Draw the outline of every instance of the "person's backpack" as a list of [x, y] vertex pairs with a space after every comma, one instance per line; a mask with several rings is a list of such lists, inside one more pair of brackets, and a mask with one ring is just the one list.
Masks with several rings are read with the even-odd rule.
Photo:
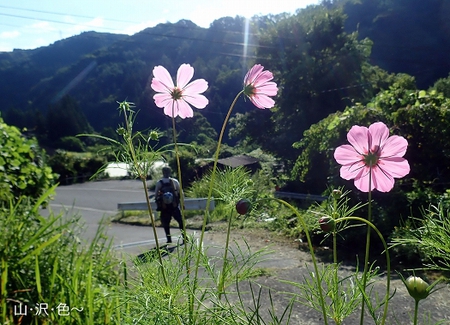
[[157, 211], [166, 210], [178, 206], [179, 202], [179, 196], [176, 189], [175, 185], [172, 179], [170, 177], [168, 182], [164, 182], [162, 179], [159, 181], [161, 185], [160, 189], [156, 195]]

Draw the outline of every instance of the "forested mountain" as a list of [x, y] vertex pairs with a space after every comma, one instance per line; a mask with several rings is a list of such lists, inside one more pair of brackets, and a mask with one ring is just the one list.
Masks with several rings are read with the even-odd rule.
[[357, 30], [360, 38], [369, 38], [374, 42], [371, 57], [371, 63], [391, 72], [406, 73], [416, 77], [418, 88], [426, 88], [433, 84], [437, 79], [447, 77], [450, 70], [450, 62], [449, 58], [450, 48], [450, 1], [446, 0], [374, 0], [352, 1], [346, 0], [344, 10], [348, 17], [346, 21], [346, 30], [350, 31]]
[[[189, 21], [180, 21], [175, 24], [161, 24], [153, 28], [149, 28], [129, 37], [117, 36], [105, 46], [98, 46], [92, 50], [83, 52], [76, 58], [61, 66], [55, 65], [52, 70], [35, 71], [40, 67], [34, 51], [15, 51], [11, 53], [4, 53], [0, 63], [0, 95], [8, 99], [2, 106], [7, 122], [15, 124], [26, 118], [16, 112], [33, 111], [45, 112], [67, 94], [75, 98], [89, 122], [97, 131], [107, 127], [116, 127], [119, 119], [116, 109], [116, 102], [126, 99], [135, 103], [140, 111], [137, 127], [165, 127], [166, 120], [161, 111], [154, 106], [148, 82], [151, 78], [152, 70], [156, 65], [163, 65], [174, 74], [181, 63], [188, 63], [194, 66], [196, 70], [195, 77], [207, 79], [211, 85], [208, 93], [210, 101], [209, 107], [216, 106], [212, 112], [205, 111], [205, 115], [215, 127], [219, 127], [229, 104], [228, 97], [240, 90], [243, 75], [248, 66], [244, 67], [241, 58], [243, 53], [242, 44], [244, 25], [244, 18], [221, 18], [214, 22], [209, 29], [201, 28]], [[101, 44], [113, 39], [108, 35], [93, 33], [85, 33], [65, 41], [67, 51], [75, 50], [79, 46], [74, 42], [78, 39], [95, 40], [106, 38]], [[56, 44], [49, 47], [47, 61], [52, 62], [55, 56], [60, 57]], [[249, 48], [248, 55], [253, 56], [255, 47]], [[13, 122], [9, 116], [16, 117]]]
[[[40, 82], [44, 82], [77, 62], [84, 56], [101, 48], [106, 47], [119, 40], [123, 39], [128, 36], [106, 33], [86, 32], [79, 35], [58, 41], [51, 45], [46, 47], [42, 47], [32, 50], [15, 50], [11, 52], [0, 52], [0, 96], [4, 99], [3, 104], [0, 110], [4, 110], [11, 107], [15, 107], [22, 110], [30, 108], [28, 105], [32, 97], [30, 95], [32, 91]], [[32, 108], [39, 108], [43, 104], [38, 104], [38, 107], [32, 105]]]
[[[116, 109], [117, 101], [128, 100], [135, 103], [139, 111], [137, 128], [157, 127], [163, 129], [170, 127], [170, 122], [154, 104], [149, 83], [154, 65], [164, 65], [173, 75], [180, 64], [189, 62], [195, 69], [194, 78], [205, 78], [209, 83], [209, 88], [205, 94], [210, 100], [209, 106], [200, 112], [217, 131], [234, 96], [241, 89], [243, 75], [252, 64], [260, 63], [273, 72], [281, 90], [273, 111], [255, 111], [249, 102], [239, 101], [235, 113], [248, 113], [235, 117], [233, 127], [234, 141], [246, 139], [287, 160], [292, 160], [298, 153], [291, 148], [293, 143], [300, 140], [305, 130], [331, 113], [343, 109], [353, 102], [367, 102], [382, 89], [386, 89], [397, 79], [392, 73], [408, 73], [416, 77], [417, 83], [423, 88], [430, 86], [439, 78], [446, 77], [450, 69], [450, 58], [446, 54], [450, 48], [449, 25], [443, 13], [450, 11], [446, 0], [334, 0], [328, 0], [319, 5], [300, 10], [294, 15], [283, 14], [274, 16], [255, 17], [248, 22], [242, 17], [227, 17], [214, 21], [207, 30], [185, 20], [172, 24], [162, 24], [144, 30], [132, 36], [90, 32], [69, 38], [43, 48], [0, 53], [0, 95], [3, 101], [0, 109], [6, 122], [49, 134], [50, 120], [71, 119], [69, 114], [58, 116], [58, 110], [65, 110], [65, 104], [70, 105], [70, 113], [80, 109], [80, 114], [73, 117], [79, 127], [73, 130], [84, 131], [91, 125], [98, 132], [106, 128], [115, 128], [120, 121]], [[181, 132], [188, 121], [182, 121], [179, 128]]]

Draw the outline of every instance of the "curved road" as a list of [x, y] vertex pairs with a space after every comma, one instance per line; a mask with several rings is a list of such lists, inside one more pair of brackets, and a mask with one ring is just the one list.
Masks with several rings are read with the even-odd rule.
[[[41, 211], [44, 216], [51, 210], [56, 213], [62, 211], [68, 219], [76, 215], [81, 216], [86, 225], [85, 239], [89, 241], [94, 235], [102, 218], [112, 216], [118, 213], [116, 204], [126, 202], [142, 202], [146, 200], [142, 183], [136, 180], [110, 180], [106, 181], [91, 182], [66, 186], [59, 186], [56, 190], [56, 195], [49, 208]], [[125, 254], [136, 255], [147, 251], [155, 246], [152, 227], [126, 225], [114, 223], [108, 223], [107, 235], [112, 239], [116, 250]], [[298, 263], [298, 261], [285, 258], [284, 254], [276, 254], [272, 252], [269, 258], [261, 260], [260, 265], [267, 267], [273, 267], [281, 264], [285, 266]], [[209, 256], [223, 256], [223, 243], [217, 242], [211, 237], [206, 236], [202, 245]], [[166, 240], [163, 228], [157, 228], [159, 243], [164, 244]], [[181, 234], [177, 228], [172, 228], [171, 233], [175, 240]], [[195, 230], [187, 230], [192, 234]]]
[[[42, 215], [48, 215], [50, 210], [56, 213], [64, 212], [65, 217], [70, 218], [76, 215], [80, 215], [85, 223], [86, 227], [85, 236], [87, 240], [91, 239], [95, 234], [102, 218], [112, 216], [118, 213], [117, 204], [125, 202], [141, 202], [145, 201], [145, 195], [142, 182], [137, 180], [108, 180], [106, 181], [90, 182], [65, 186], [59, 186], [56, 190], [56, 194], [54, 198], [50, 203], [49, 209], [42, 210]], [[117, 249], [122, 250], [127, 253], [138, 254], [155, 246], [153, 230], [149, 227], [125, 225], [113, 223], [109, 223], [107, 233], [113, 240], [113, 243]], [[158, 237], [160, 244], [165, 243], [165, 236], [162, 228], [158, 228]], [[174, 238], [179, 235], [178, 229], [173, 228], [171, 232]]]

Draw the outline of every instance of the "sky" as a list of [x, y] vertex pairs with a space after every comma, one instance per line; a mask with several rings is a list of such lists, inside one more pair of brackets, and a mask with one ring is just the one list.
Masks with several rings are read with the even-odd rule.
[[293, 13], [298, 9], [311, 5], [319, 4], [321, 0], [75, 0], [0, 0], [0, 51], [11, 51], [15, 49], [33, 49], [51, 44], [61, 39], [67, 38], [88, 31], [92, 31], [131, 35], [149, 27], [168, 22], [174, 23], [182, 19], [189, 19], [199, 26], [207, 28], [216, 19], [227, 16], [235, 17], [237, 15], [247, 17], [258, 15], [276, 14], [284, 12]]

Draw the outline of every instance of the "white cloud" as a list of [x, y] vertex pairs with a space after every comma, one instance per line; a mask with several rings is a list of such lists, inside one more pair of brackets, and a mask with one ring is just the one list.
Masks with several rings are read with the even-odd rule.
[[40, 21], [38, 22], [33, 24], [29, 26], [27, 26], [29, 31], [31, 31], [34, 33], [48, 32], [58, 30], [49, 22], [44, 21]]
[[32, 43], [30, 44], [28, 48], [32, 49], [44, 46], [48, 46], [49, 44], [49, 43], [48, 39], [40, 38], [36, 38], [38, 39], [34, 39]]
[[12, 51], [11, 45], [10, 44], [6, 44], [0, 43], [0, 52], [8, 52]]
[[71, 32], [75, 34], [85, 31], [90, 30], [96, 30], [104, 26], [104, 19], [101, 17], [97, 17], [89, 21], [81, 23], [79, 22], [75, 25], [71, 27], [70, 28]]
[[132, 35], [145, 29], [149, 27], [153, 27], [160, 23], [165, 23], [166, 21], [167, 20], [160, 19], [156, 21], [154, 20], [142, 22], [138, 24], [136, 24], [130, 25], [117, 32], [123, 34]]
[[19, 37], [22, 34], [18, 31], [6, 31], [8, 32], [4, 32], [0, 33], [0, 38], [3, 39], [11, 39]]

